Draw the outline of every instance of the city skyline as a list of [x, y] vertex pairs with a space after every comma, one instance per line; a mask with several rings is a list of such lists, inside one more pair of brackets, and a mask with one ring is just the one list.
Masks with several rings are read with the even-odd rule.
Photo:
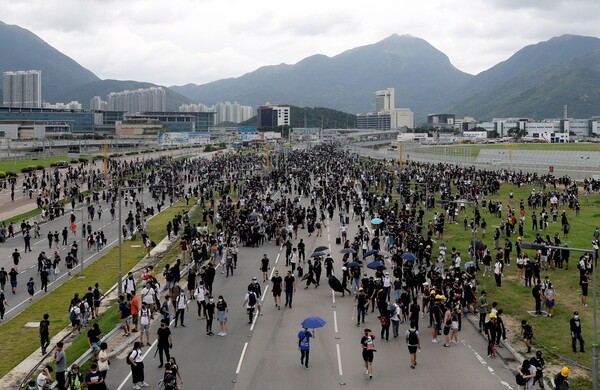
[[[263, 66], [283, 63], [292, 64], [314, 54], [335, 55], [358, 46], [374, 43], [392, 34], [410, 34], [424, 39], [448, 55], [454, 66], [463, 71], [476, 74], [504, 60], [524, 46], [565, 34], [600, 36], [600, 27], [594, 20], [600, 9], [600, 2], [588, 0], [532, 0], [526, 1], [502, 0], [493, 2], [457, 0], [450, 4], [441, 0], [410, 4], [380, 1], [377, 6], [337, 1], [315, 4], [307, 2], [278, 7], [271, 1], [263, 1], [258, 4], [234, 0], [229, 2], [178, 0], [168, 3], [158, 0], [152, 2], [99, 0], [81, 2], [77, 0], [16, 2], [0, 0], [3, 11], [2, 22], [25, 27], [102, 78], [143, 80], [169, 86], [192, 82], [200, 84], [230, 77], [237, 77]], [[31, 9], [37, 9], [45, 18], [31, 18]], [[381, 18], [381, 14], [397, 16], [393, 18]]]

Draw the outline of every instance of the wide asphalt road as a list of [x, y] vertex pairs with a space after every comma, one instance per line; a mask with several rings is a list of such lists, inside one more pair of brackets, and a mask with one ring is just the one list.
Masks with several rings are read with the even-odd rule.
[[[403, 335], [407, 328], [406, 324], [400, 325], [400, 337], [395, 340], [391, 337], [389, 343], [379, 339], [380, 327], [376, 312], [368, 315], [366, 324], [377, 336], [373, 380], [365, 375], [360, 343], [363, 327], [356, 327], [353, 317], [353, 298], [332, 292], [323, 276], [320, 287], [306, 289], [299, 282], [292, 309], [284, 308], [276, 310], [270, 290], [263, 295], [263, 316], [257, 317], [254, 324], [249, 325], [242, 302], [252, 275], [262, 281], [259, 265], [262, 255], [266, 253], [271, 261], [270, 275], [277, 268], [283, 277], [288, 269], [285, 265], [285, 253], [272, 241], [258, 248], [240, 247], [238, 266], [233, 277], [226, 278], [218, 270], [214, 286], [214, 296], [223, 295], [229, 306], [227, 337], [219, 337], [216, 319], [213, 327], [214, 337], [205, 336], [205, 321], [196, 317], [196, 304], [192, 300], [186, 316], [186, 327], [171, 328], [173, 335], [172, 356], [176, 357], [184, 381], [182, 389], [211, 390], [282, 389], [336, 389], [343, 386], [349, 389], [376, 388], [394, 388], [498, 390], [514, 388], [514, 375], [499, 358], [486, 359], [486, 344], [470, 323], [464, 320], [459, 344], [444, 349], [441, 342], [433, 345], [427, 317], [420, 320], [422, 350], [418, 355], [418, 364], [415, 370], [410, 368], [410, 361]], [[311, 342], [310, 365], [307, 371], [300, 365], [297, 347], [297, 336], [302, 320], [309, 316], [321, 316], [327, 323], [326, 327], [316, 330], [316, 339]], [[341, 246], [335, 246], [335, 240], [340, 225], [335, 217], [320, 237], [307, 237], [307, 230], [299, 230], [299, 239], [294, 241], [294, 247], [302, 237], [306, 243], [308, 257], [319, 244], [329, 246], [335, 262], [335, 274], [341, 278]], [[113, 360], [107, 378], [107, 385], [111, 390], [132, 389], [130, 366], [125, 365], [124, 358], [131, 351], [129, 347]], [[146, 381], [154, 389], [163, 375], [163, 369], [158, 368], [159, 360], [155, 356], [157, 321], [150, 328], [152, 347], [143, 346]], [[353, 221], [350, 225], [349, 237], [354, 237], [358, 223]], [[375, 271], [365, 270], [370, 276]], [[267, 283], [261, 283], [264, 292]]]

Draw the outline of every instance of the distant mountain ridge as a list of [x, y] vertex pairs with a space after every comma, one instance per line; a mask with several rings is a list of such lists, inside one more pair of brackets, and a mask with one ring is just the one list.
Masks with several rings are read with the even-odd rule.
[[305, 106], [322, 106], [348, 112], [368, 112], [374, 110], [374, 94], [376, 90], [392, 87], [396, 88], [396, 106], [409, 108], [423, 115], [443, 105], [451, 96], [453, 91], [473, 76], [459, 70], [452, 65], [447, 56], [422, 39], [406, 35], [400, 36], [395, 34], [374, 44], [354, 48], [332, 57], [321, 55], [310, 56], [293, 65], [283, 64], [263, 67], [237, 78], [232, 78], [201, 85], [171, 86], [173, 90], [195, 101], [211, 104], [220, 100], [233, 100], [256, 107], [267, 102]]

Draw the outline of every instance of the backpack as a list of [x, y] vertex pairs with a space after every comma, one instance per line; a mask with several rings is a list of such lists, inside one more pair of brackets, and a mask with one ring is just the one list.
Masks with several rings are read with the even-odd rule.
[[122, 314], [122, 318], [125, 318], [131, 315], [131, 312], [130, 307], [131, 307], [129, 303], [124, 303], [121, 307]]
[[416, 332], [418, 331], [414, 330], [416, 331], [409, 330], [408, 340], [408, 344], [413, 345], [417, 345], [418, 343], [418, 337]]
[[527, 380], [519, 373], [515, 374], [516, 384], [520, 386], [524, 386], [527, 382]]
[[130, 360], [130, 357], [132, 357], [133, 353], [136, 352], [136, 354], [135, 358], [137, 358], [137, 352], [135, 349], [133, 350], [127, 355], [126, 362], [127, 365], [131, 365], [132, 364]]
[[77, 320], [77, 313], [75, 312], [75, 308], [72, 308], [70, 314], [70, 321], [74, 322], [75, 321]]
[[40, 327], [39, 325], [40, 331], [40, 333], [48, 333], [49, 331], [48, 322], [44, 320], [40, 322]]
[[255, 306], [257, 301], [256, 296], [252, 291], [251, 293], [249, 293], [248, 303], [250, 307], [254, 307]]

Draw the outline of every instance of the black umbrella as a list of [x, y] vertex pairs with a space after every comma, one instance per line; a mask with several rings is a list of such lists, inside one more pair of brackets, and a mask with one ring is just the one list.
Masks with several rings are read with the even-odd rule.
[[474, 243], [475, 250], [479, 251], [483, 251], [485, 248], [485, 246], [481, 241], [475, 240]]
[[386, 268], [384, 263], [379, 261], [373, 261], [367, 265], [368, 268], [373, 269], [383, 268], [384, 269]]
[[315, 252], [310, 256], [311, 258], [325, 256], [325, 253], [323, 252]]
[[343, 286], [342, 285], [340, 281], [335, 276], [331, 275], [330, 274], [328, 281], [329, 285], [331, 288], [333, 290], [337, 292], [344, 292]]
[[350, 248], [345, 248], [339, 251], [341, 252], [339, 253], [344, 254], [353, 254], [357, 252], [354, 249]]
[[329, 247], [327, 246], [319, 246], [315, 248], [314, 251], [315, 252], [321, 251], [325, 251], [329, 249]]

